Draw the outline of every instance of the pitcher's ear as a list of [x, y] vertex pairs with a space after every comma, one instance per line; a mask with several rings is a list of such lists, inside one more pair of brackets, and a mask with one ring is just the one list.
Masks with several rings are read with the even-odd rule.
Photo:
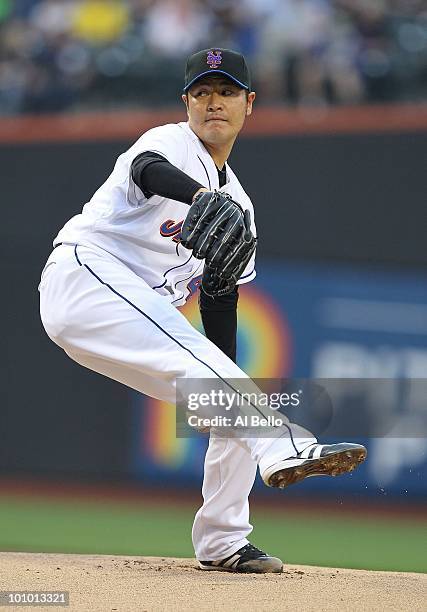
[[249, 116], [252, 112], [252, 107], [256, 96], [255, 92], [251, 92], [247, 94], [247, 101], [246, 116]]

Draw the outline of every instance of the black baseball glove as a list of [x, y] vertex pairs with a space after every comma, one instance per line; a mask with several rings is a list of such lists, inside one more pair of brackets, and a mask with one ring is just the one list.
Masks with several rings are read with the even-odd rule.
[[196, 197], [183, 224], [181, 232], [181, 244], [185, 247], [191, 249], [196, 258], [205, 259], [205, 266], [202, 281], [202, 287], [206, 294], [213, 297], [223, 295], [229, 292], [233, 289], [250, 259], [256, 247], [256, 239], [253, 235], [250, 228], [250, 212], [245, 210], [226, 193], [216, 191], [212, 192], [203, 192]]

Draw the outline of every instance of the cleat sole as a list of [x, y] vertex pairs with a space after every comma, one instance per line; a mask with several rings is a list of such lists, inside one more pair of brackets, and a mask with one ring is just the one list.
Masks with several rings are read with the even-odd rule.
[[336, 476], [350, 472], [357, 468], [366, 458], [368, 452], [363, 448], [342, 450], [332, 453], [325, 457], [317, 459], [308, 459], [303, 463], [296, 467], [291, 467], [279, 470], [270, 476], [267, 484], [272, 487], [284, 488], [290, 485], [312, 476]]
[[238, 568], [211, 565], [211, 566], [204, 565], [203, 563], [199, 562], [199, 569], [206, 571], [219, 571], [233, 573], [255, 573], [259, 574], [274, 573], [283, 573], [283, 565], [282, 560], [272, 557], [257, 560], [251, 560], [237, 567]]

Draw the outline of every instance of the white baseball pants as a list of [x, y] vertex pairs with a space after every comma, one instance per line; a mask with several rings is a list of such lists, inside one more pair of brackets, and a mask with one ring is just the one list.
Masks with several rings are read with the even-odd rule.
[[[41, 319], [48, 336], [79, 364], [120, 382], [142, 393], [164, 401], [175, 403], [176, 382], [179, 377], [196, 378], [249, 378], [211, 342], [194, 328], [178, 310], [172, 306], [168, 297], [159, 295], [120, 261], [101, 249], [64, 244], [53, 250], [45, 266], [39, 286]], [[193, 541], [196, 557], [201, 560], [218, 560], [233, 553], [246, 544], [250, 532], [248, 496], [252, 488], [258, 463], [262, 467], [291, 456], [316, 441], [310, 433], [290, 422], [279, 438], [211, 438], [204, 465], [203, 504], [196, 515], [193, 528]]]

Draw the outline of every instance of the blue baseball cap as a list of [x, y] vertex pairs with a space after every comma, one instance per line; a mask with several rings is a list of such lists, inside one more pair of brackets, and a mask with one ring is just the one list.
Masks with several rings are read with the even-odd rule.
[[243, 55], [237, 52], [227, 49], [220, 49], [216, 48], [202, 50], [190, 56], [187, 61], [185, 72], [185, 82], [183, 90], [185, 92], [198, 80], [203, 77], [213, 74], [222, 74], [229, 78], [235, 83], [241, 87], [250, 91], [251, 86], [249, 70]]

